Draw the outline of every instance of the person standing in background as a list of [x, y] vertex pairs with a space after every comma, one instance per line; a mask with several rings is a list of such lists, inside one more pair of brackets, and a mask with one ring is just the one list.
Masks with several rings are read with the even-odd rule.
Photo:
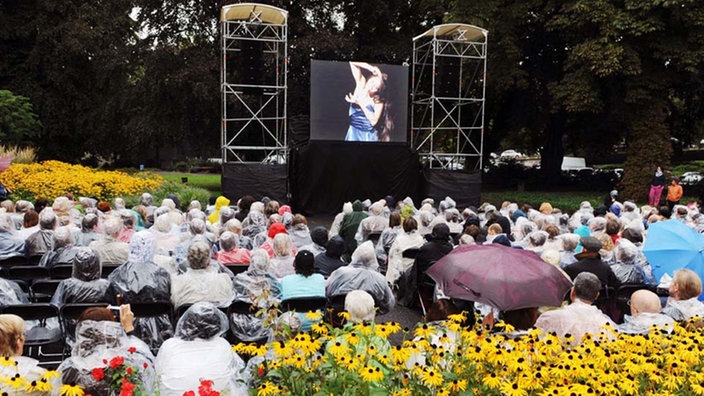
[[675, 177], [674, 176], [669, 187], [668, 186], [668, 191], [666, 199], [668, 207], [672, 212], [673, 207], [679, 203], [683, 195], [683, 191], [682, 187], [679, 183], [679, 178]]
[[649, 206], [658, 208], [660, 200], [665, 183], [665, 177], [663, 172], [661, 166], [658, 166], [650, 184], [649, 199]]

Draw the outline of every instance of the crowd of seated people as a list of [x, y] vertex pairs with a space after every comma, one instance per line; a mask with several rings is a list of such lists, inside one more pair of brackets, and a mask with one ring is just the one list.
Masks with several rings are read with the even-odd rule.
[[[642, 250], [649, 224], [669, 218], [667, 208], [633, 207], [617, 213], [606, 207], [594, 208], [586, 201], [571, 216], [547, 204], [538, 210], [506, 201], [500, 208], [487, 204], [477, 208], [457, 208], [449, 197], [437, 204], [429, 198], [417, 209], [410, 197], [396, 203], [391, 196], [373, 203], [367, 200], [346, 204], [329, 229], [320, 226], [309, 228], [306, 218], [273, 200], [244, 197], [235, 205], [222, 196], [204, 210], [199, 202], [191, 202], [183, 213], [174, 197], [165, 199], [156, 207], [150, 194], [143, 194], [140, 204], [129, 210], [120, 198], [111, 203], [63, 196], [41, 209], [26, 200], [0, 208], [0, 261], [20, 257], [37, 266], [49, 268], [68, 264], [74, 266], [71, 277], [61, 282], [50, 302], [57, 306], [79, 302], [102, 303], [114, 305], [165, 302], [182, 309], [178, 323], [168, 316], [135, 318], [127, 330], [114, 326], [114, 316], [78, 320], [71, 369], [79, 377], [96, 351], [124, 347], [134, 338], [145, 352], [142, 358], [157, 364], [157, 374], [185, 373], [184, 377], [164, 379], [161, 394], [180, 394], [194, 387], [194, 367], [212, 371], [224, 389], [239, 392], [230, 372], [243, 363], [226, 352], [220, 336], [228, 331], [239, 341], [271, 341], [274, 336], [261, 318], [245, 310], [228, 312], [228, 307], [238, 302], [254, 309], [268, 309], [287, 299], [314, 297], [345, 302], [345, 297], [365, 292], [365, 303], [373, 302], [377, 314], [388, 313], [398, 302], [415, 309], [416, 286], [432, 281], [423, 273], [459, 245], [496, 243], [533, 251], [564, 271], [575, 282], [567, 306], [538, 315], [538, 306], [521, 312], [492, 312], [492, 320], [521, 321], [520, 329], [535, 327], [573, 336], [593, 332], [605, 323], [626, 333], [645, 333], [654, 325], [662, 326], [704, 315], [704, 305], [698, 300], [702, 287], [698, 274], [688, 270], [677, 271], [669, 285], [669, 298], [663, 305], [653, 291], [658, 282]], [[629, 311], [616, 318], [599, 304], [607, 290], [617, 290], [621, 285], [642, 286], [632, 297]], [[28, 303], [28, 297], [13, 280], [0, 279], [0, 304], [5, 305]], [[700, 231], [704, 226], [704, 218], [695, 207], [678, 206], [676, 219]], [[311, 326], [304, 316], [298, 315], [304, 332]], [[172, 361], [176, 353], [188, 353], [181, 363]], [[465, 309], [474, 310], [470, 302], [452, 301]], [[100, 275], [107, 265], [117, 267], [106, 277]], [[198, 364], [216, 358], [218, 365]], [[443, 290], [435, 290], [436, 300]]]

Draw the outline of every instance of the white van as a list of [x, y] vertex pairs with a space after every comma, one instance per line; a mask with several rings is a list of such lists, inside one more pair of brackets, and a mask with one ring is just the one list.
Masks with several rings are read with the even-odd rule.
[[562, 161], [561, 170], [564, 171], [572, 171], [576, 172], [585, 170], [586, 171], [592, 171], [595, 170], [591, 167], [587, 167], [586, 164], [585, 158], [581, 157], [569, 157], [565, 156]]

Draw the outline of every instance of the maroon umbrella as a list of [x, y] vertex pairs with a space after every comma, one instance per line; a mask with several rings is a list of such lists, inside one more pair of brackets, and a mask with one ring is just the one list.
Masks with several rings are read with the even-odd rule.
[[543, 261], [535, 252], [508, 247], [498, 244], [460, 246], [431, 266], [426, 272], [438, 285], [448, 297], [486, 303], [504, 311], [543, 306], [559, 306], [572, 285], [568, 276], [560, 269]]

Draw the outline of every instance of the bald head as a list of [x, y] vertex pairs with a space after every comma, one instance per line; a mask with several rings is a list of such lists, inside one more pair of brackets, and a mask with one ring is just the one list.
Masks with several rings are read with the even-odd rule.
[[659, 297], [654, 293], [648, 290], [642, 289], [638, 290], [631, 295], [631, 315], [635, 316], [640, 313], [659, 313], [661, 310], [661, 305]]

